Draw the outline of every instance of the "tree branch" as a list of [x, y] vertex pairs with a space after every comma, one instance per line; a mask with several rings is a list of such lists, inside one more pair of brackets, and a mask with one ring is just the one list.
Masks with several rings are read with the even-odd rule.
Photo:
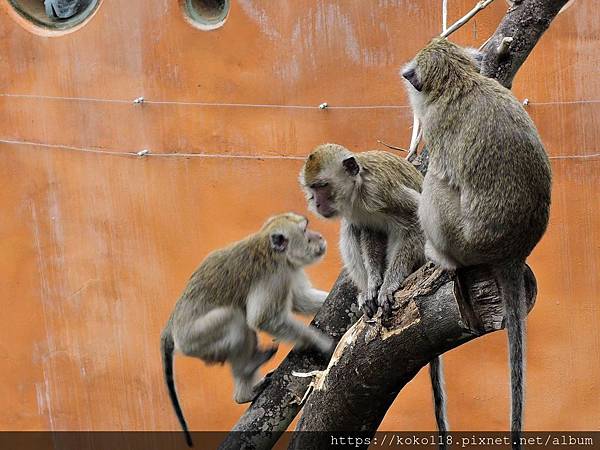
[[[303, 431], [340, 431], [355, 430], [367, 433], [363, 437], [372, 437], [399, 391], [426, 365], [436, 356], [480, 336], [502, 329], [504, 325], [504, 311], [502, 299], [490, 267], [480, 266], [462, 269], [456, 274], [451, 274], [429, 263], [421, 268], [407, 279], [403, 287], [395, 296], [397, 310], [403, 313], [394, 315], [386, 322], [369, 323], [362, 318], [342, 338], [326, 370], [319, 374], [314, 381], [315, 388], [306, 405], [297, 429]], [[295, 433], [290, 449], [323, 448], [329, 438], [321, 433]], [[528, 267], [524, 275], [529, 310], [533, 307], [537, 290], [533, 273]]]
[[[396, 294], [397, 303], [402, 306], [402, 313], [395, 314], [390, 323], [372, 325], [361, 319], [339, 346], [326, 370], [314, 379], [293, 376], [291, 371], [306, 372], [325, 369], [326, 363], [314, 353], [293, 351], [271, 375], [271, 382], [242, 416], [220, 448], [225, 449], [249, 448], [270, 450], [301, 408], [301, 403], [311, 383], [318, 395], [310, 395], [298, 430], [367, 430], [374, 432], [397, 394], [410, 379], [435, 356], [477, 337], [502, 328], [503, 316], [495, 280], [487, 267], [465, 268], [459, 274], [459, 284], [455, 277], [426, 265], [406, 280], [406, 289]], [[496, 31], [483, 47], [482, 73], [496, 79], [509, 88], [516, 73], [551, 22], [568, 0], [522, 0], [509, 9]], [[324, 306], [312, 323], [338, 340], [359, 316], [356, 305], [356, 290], [346, 275], [342, 272]], [[319, 448], [316, 433], [298, 433], [293, 438], [291, 448]], [[529, 305], [533, 306], [536, 290], [534, 274], [528, 269], [525, 275]], [[428, 155], [426, 148], [412, 161], [424, 174], [427, 169]]]
[[[568, 0], [524, 0], [510, 7], [497, 29], [482, 50], [484, 54], [481, 72], [485, 75], [496, 79], [505, 87], [510, 88], [517, 72], [550, 24]], [[512, 38], [509, 51], [502, 55], [503, 46], [502, 41], [507, 37]]]

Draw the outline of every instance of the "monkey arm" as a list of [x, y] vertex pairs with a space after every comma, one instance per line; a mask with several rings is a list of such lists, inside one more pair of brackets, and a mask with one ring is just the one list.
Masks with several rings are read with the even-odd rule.
[[367, 288], [366, 292], [361, 293], [362, 306], [369, 317], [373, 316], [377, 310], [377, 296], [382, 283], [386, 264], [387, 238], [385, 234], [365, 228], [360, 231], [360, 246], [362, 258], [367, 274]]
[[328, 292], [323, 291], [313, 288], [310, 282], [304, 273], [302, 272], [297, 276], [292, 285], [292, 310], [295, 312], [306, 315], [315, 314], [320, 309], [328, 295]]
[[398, 236], [390, 235], [391, 242], [388, 246], [388, 265], [384, 275], [384, 278], [378, 294], [378, 303], [383, 309], [386, 314], [390, 311], [394, 301], [394, 295], [399, 289], [406, 278], [418, 267], [424, 262], [423, 248], [424, 244], [422, 234], [409, 233], [404, 236]]
[[323, 353], [327, 354], [332, 351], [333, 342], [329, 337], [319, 331], [315, 328], [308, 326], [297, 320], [290, 314], [285, 312], [263, 323], [260, 327], [260, 329], [272, 335], [278, 340], [296, 344], [297, 349], [313, 348], [318, 350]]
[[260, 285], [250, 291], [247, 300], [246, 315], [248, 324], [251, 328], [259, 329], [268, 333], [279, 340], [296, 344], [298, 348], [315, 348], [323, 353], [331, 352], [332, 343], [331, 339], [313, 327], [307, 326], [293, 317], [291, 313], [292, 290], [286, 293], [278, 292], [276, 287], [270, 286], [270, 289]]

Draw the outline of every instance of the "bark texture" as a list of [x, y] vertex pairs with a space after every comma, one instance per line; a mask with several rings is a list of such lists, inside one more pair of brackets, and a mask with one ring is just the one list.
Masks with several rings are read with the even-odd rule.
[[[510, 7], [497, 29], [483, 49], [484, 55], [481, 72], [486, 76], [496, 79], [503, 85], [508, 88], [512, 87], [512, 82], [517, 72], [553, 20], [568, 0], [521, 0]], [[513, 38], [506, 52], [499, 52], [501, 42], [506, 37]]]
[[[369, 322], [362, 317], [341, 340], [326, 370], [316, 375], [313, 381], [313, 391], [308, 400], [297, 428], [302, 431], [362, 431], [364, 437], [371, 437], [399, 392], [432, 358], [475, 338], [504, 328], [503, 304], [493, 273], [488, 266], [467, 267], [452, 275], [428, 263], [408, 278], [403, 287], [395, 296], [397, 313], [388, 320]], [[295, 433], [290, 444], [291, 449], [324, 448], [331, 437], [320, 433]], [[524, 274], [529, 311], [533, 306], [537, 290], [533, 273], [528, 267]]]

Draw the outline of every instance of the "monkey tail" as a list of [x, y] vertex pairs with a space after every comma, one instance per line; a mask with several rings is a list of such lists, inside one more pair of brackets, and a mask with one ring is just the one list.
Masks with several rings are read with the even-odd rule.
[[521, 448], [520, 439], [523, 422], [524, 398], [525, 357], [526, 345], [525, 339], [526, 333], [526, 321], [525, 294], [523, 278], [524, 270], [524, 261], [515, 261], [498, 268], [497, 275], [499, 282], [500, 292], [504, 301], [506, 317], [506, 326], [508, 334], [509, 356], [511, 387], [511, 433], [513, 449], [517, 450]]
[[446, 437], [448, 430], [448, 425], [446, 413], [446, 396], [444, 384], [444, 375], [441, 355], [430, 361], [429, 370], [433, 394], [435, 414], [437, 425], [441, 440], [439, 447], [442, 450], [447, 449], [446, 441]]
[[189, 447], [193, 447], [193, 443], [183, 412], [179, 403], [175, 387], [173, 372], [174, 339], [168, 329], [161, 334], [161, 350], [164, 375], [171, 401], [176, 414], [185, 435], [186, 442]]

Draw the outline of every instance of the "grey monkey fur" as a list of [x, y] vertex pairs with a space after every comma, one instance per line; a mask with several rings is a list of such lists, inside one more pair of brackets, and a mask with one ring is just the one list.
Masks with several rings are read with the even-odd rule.
[[[417, 213], [422, 180], [421, 174], [406, 160], [389, 152], [371, 151], [356, 154], [337, 144], [324, 144], [319, 146], [308, 156], [300, 173], [299, 181], [306, 195], [309, 207], [312, 211], [325, 218], [341, 217], [340, 248], [345, 267], [359, 290], [359, 305], [368, 317], [373, 317], [381, 306], [384, 314], [389, 313], [393, 304], [393, 296], [405, 278], [425, 262], [424, 247], [424, 237], [419, 225]], [[445, 412], [445, 395], [443, 387], [443, 371], [440, 358], [436, 358], [430, 365], [430, 371], [438, 428], [442, 433], [448, 429]]]
[[259, 380], [258, 368], [273, 356], [277, 348], [258, 349], [256, 330], [266, 331], [279, 340], [295, 343], [297, 348], [312, 347], [327, 355], [332, 352], [332, 339], [314, 328], [307, 326], [293, 318], [292, 311], [312, 315], [320, 309], [328, 293], [314, 289], [303, 271], [304, 267], [319, 260], [326, 251], [326, 243], [320, 234], [307, 229], [308, 219], [293, 213], [286, 213], [270, 218], [257, 233], [208, 255], [191, 277], [176, 305], [161, 336], [161, 348], [165, 378], [173, 406], [189, 446], [193, 444], [177, 397], [173, 375], [173, 353], [177, 351], [212, 364], [229, 362], [235, 382], [234, 400], [239, 403], [251, 402], [261, 391], [266, 380]]
[[549, 161], [534, 124], [513, 94], [496, 81], [481, 75], [471, 56], [462, 49], [444, 39], [435, 39], [402, 70], [412, 106], [423, 127], [423, 136], [429, 151], [429, 167], [424, 180], [419, 209], [419, 218], [425, 233], [427, 257], [447, 269], [480, 264], [489, 264], [494, 268], [506, 308], [511, 374], [511, 427], [515, 449], [520, 447], [519, 436], [522, 429], [524, 400], [525, 337], [526, 333], [523, 273], [525, 260], [545, 232], [548, 223], [551, 191], [551, 171]]

